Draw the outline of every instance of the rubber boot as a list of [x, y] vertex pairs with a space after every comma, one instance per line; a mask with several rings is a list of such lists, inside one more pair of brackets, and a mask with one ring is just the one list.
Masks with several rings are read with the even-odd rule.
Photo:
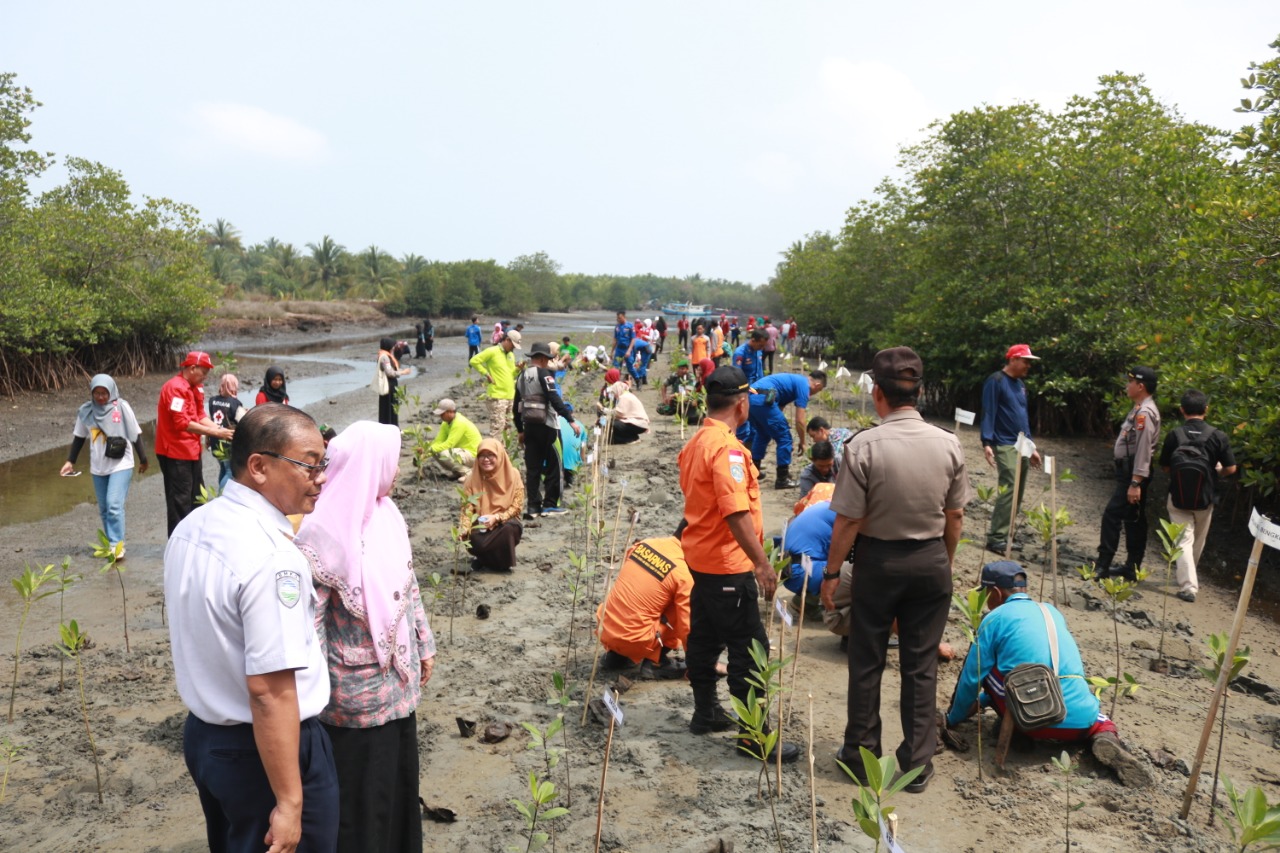
[[691, 732], [698, 734], [727, 731], [737, 726], [737, 720], [725, 711], [717, 699], [717, 685], [713, 683], [692, 685], [695, 709], [689, 725]]
[[777, 469], [775, 484], [775, 490], [784, 490], [797, 487], [800, 483], [790, 478], [789, 465], [782, 465], [780, 464]]

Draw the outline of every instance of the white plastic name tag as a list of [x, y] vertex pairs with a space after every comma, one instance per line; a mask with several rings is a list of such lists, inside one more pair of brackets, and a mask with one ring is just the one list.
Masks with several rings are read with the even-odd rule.
[[841, 378], [850, 377], [852, 374], [845, 366], [841, 366], [836, 372], [836, 378]]
[[786, 626], [791, 627], [794, 623], [794, 619], [784, 599], [780, 597], [775, 597], [775, 609]]
[[974, 412], [965, 410], [960, 408], [956, 408], [954, 419], [957, 424], [974, 425], [976, 416]]
[[1249, 530], [1251, 534], [1265, 545], [1272, 548], [1280, 549], [1280, 526], [1266, 519], [1255, 508], [1252, 513], [1249, 524]]
[[1016, 442], [1015, 447], [1021, 456], [1029, 458], [1035, 454], [1036, 450], [1034, 442], [1023, 434], [1020, 433]]
[[874, 380], [870, 374], [864, 371], [861, 375], [858, 381], [859, 388], [865, 393], [870, 393], [874, 386]]
[[1043, 468], [1045, 475], [1054, 476], [1054, 457], [1050, 456], [1046, 456], [1042, 460]]
[[897, 839], [890, 835], [883, 818], [880, 818], [880, 827], [881, 837], [885, 840], [887, 853], [905, 853], [902, 847], [898, 844]]
[[610, 712], [614, 720], [615, 724], [619, 726], [623, 724], [623, 712], [613, 692], [610, 688], [605, 688], [602, 695], [602, 700], [605, 706]]

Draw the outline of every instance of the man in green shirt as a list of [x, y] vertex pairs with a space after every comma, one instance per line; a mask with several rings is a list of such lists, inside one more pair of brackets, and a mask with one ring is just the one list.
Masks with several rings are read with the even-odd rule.
[[512, 352], [521, 347], [521, 334], [514, 329], [505, 333], [500, 342], [482, 351], [471, 359], [469, 364], [483, 376], [488, 384], [487, 397], [489, 416], [489, 435], [503, 442], [505, 429], [512, 420], [512, 410], [515, 393], [516, 362]]
[[433, 413], [441, 419], [441, 427], [436, 438], [429, 446], [434, 468], [437, 472], [450, 479], [461, 481], [470, 473], [481, 438], [478, 428], [469, 419], [457, 412], [457, 405], [452, 399], [441, 399]]
[[567, 364], [571, 369], [580, 352], [579, 348], [571, 344], [569, 336], [564, 336], [559, 352], [562, 357], [568, 355]]

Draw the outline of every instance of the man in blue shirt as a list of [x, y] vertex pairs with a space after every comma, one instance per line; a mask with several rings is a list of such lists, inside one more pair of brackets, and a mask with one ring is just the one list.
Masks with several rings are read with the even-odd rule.
[[1027, 575], [1017, 562], [1002, 560], [984, 565], [980, 582], [987, 591], [989, 612], [983, 620], [975, 642], [970, 648], [945, 719], [945, 726], [953, 728], [975, 713], [980, 704], [994, 708], [999, 716], [1005, 713], [1004, 676], [1023, 663], [1036, 663], [1053, 667], [1046, 613], [1055, 626], [1058, 650], [1057, 670], [1067, 717], [1056, 726], [1022, 733], [1031, 739], [1058, 742], [1091, 741], [1093, 756], [1115, 771], [1125, 786], [1144, 787], [1152, 783], [1148, 770], [1120, 744], [1115, 724], [1100, 711], [1100, 704], [1087, 683], [1079, 650], [1060, 612], [1051, 605], [1037, 605], [1026, 592]]
[[652, 347], [649, 342], [640, 337], [634, 337], [625, 352], [624, 361], [626, 368], [633, 379], [637, 389], [647, 385], [647, 370], [652, 354]]
[[[1020, 432], [1030, 439], [1031, 432], [1027, 410], [1027, 392], [1023, 379], [1030, 370], [1031, 362], [1040, 358], [1032, 354], [1028, 344], [1015, 344], [1007, 351], [1005, 367], [991, 375], [984, 384], [982, 395], [981, 439], [987, 464], [997, 468], [999, 493], [992, 511], [986, 542], [987, 550], [1007, 556], [1009, 530], [1015, 499], [1014, 493], [1015, 465], [1022, 465], [1016, 502], [1020, 506], [1027, 480], [1027, 460], [1020, 457], [1014, 445]], [[1037, 467], [1041, 465], [1040, 453], [1036, 452], [1030, 458], [1030, 465]]]
[[757, 330], [752, 332], [748, 341], [733, 351], [732, 366], [737, 367], [745, 373], [749, 383], [753, 384], [764, 377], [763, 362], [761, 353], [767, 343], [768, 335], [762, 330]]
[[616, 316], [617, 322], [614, 331], [614, 338], [615, 344], [613, 362], [614, 366], [621, 367], [625, 360], [626, 354], [631, 344], [635, 334], [634, 327], [627, 320], [625, 311], [618, 311]]
[[465, 332], [468, 348], [468, 361], [473, 357], [478, 354], [482, 341], [482, 332], [479, 325], [477, 316], [471, 316], [471, 323], [467, 328]]
[[754, 464], [759, 468], [767, 451], [770, 440], [776, 441], [777, 470], [775, 488], [780, 490], [794, 487], [799, 483], [791, 480], [789, 468], [792, 460], [792, 439], [790, 427], [782, 410], [788, 405], [795, 404], [795, 424], [800, 454], [804, 453], [807, 434], [807, 410], [810, 396], [825, 388], [827, 377], [825, 371], [815, 370], [807, 376], [790, 373], [773, 374], [752, 383], [748, 424], [752, 436], [751, 451]]
[[804, 577], [802, 557], [807, 556], [811, 559], [811, 571], [808, 577], [807, 603], [818, 606], [822, 576], [826, 569], [829, 546], [836, 515], [830, 508], [830, 500], [818, 502], [806, 508], [787, 525], [784, 538], [784, 546], [792, 561], [790, 575], [782, 584], [787, 589], [799, 595]]

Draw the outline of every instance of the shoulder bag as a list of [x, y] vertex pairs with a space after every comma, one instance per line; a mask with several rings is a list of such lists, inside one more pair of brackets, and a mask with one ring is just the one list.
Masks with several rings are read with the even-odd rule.
[[1045, 621], [1051, 651], [1052, 669], [1042, 664], [1026, 663], [1016, 667], [1004, 678], [1006, 707], [1018, 729], [1026, 732], [1056, 725], [1066, 718], [1066, 710], [1058, 675], [1059, 656], [1056, 628], [1047, 608], [1042, 602], [1039, 606]]

